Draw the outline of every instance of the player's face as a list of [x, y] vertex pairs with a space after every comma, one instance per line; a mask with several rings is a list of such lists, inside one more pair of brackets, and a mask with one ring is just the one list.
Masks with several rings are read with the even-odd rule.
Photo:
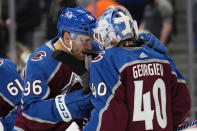
[[84, 60], [85, 58], [85, 56], [88, 50], [92, 49], [92, 43], [93, 37], [91, 36], [81, 35], [77, 35], [75, 39], [71, 41], [73, 41], [73, 43], [72, 54], [77, 58], [80, 60]]

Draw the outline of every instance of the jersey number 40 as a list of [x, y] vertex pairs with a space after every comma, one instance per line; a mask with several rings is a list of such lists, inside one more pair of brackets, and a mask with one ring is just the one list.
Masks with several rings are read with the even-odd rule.
[[[153, 121], [154, 111], [156, 111], [156, 116], [158, 124], [161, 128], [165, 128], [167, 124], [166, 105], [166, 91], [165, 84], [163, 80], [159, 78], [159, 79], [156, 80], [153, 86], [152, 91], [150, 91], [144, 94], [142, 94], [143, 88], [143, 80], [135, 81], [134, 82], [135, 87], [134, 102], [134, 108], [133, 117], [133, 121], [145, 121], [145, 126], [146, 130], [153, 130]], [[156, 108], [153, 111], [151, 108], [151, 98], [150, 93], [152, 92]], [[161, 107], [160, 107], [158, 95], [159, 94], [159, 90], [160, 88], [161, 103]], [[142, 112], [142, 96], [143, 98], [143, 103], [144, 109]], [[161, 114], [162, 112], [162, 116]], [[162, 117], [163, 115], [163, 119]]]

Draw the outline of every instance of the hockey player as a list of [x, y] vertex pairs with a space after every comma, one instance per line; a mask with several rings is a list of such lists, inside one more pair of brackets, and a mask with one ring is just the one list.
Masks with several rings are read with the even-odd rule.
[[137, 26], [127, 10], [122, 7], [109, 7], [96, 22], [96, 28], [94, 31], [94, 37], [97, 41], [105, 50], [100, 53], [100, 55], [93, 60], [90, 69], [90, 85], [92, 92], [92, 98], [91, 100], [95, 108], [93, 109], [90, 120], [84, 129], [84, 131], [144, 131], [148, 130], [161, 131], [173, 131], [173, 127], [181, 123], [188, 116], [191, 106], [191, 100], [185, 81], [183, 77], [176, 67], [173, 61], [163, 53], [159, 53], [148, 47], [137, 47], [138, 43], [137, 38]]
[[82, 129], [82, 119], [76, 119], [78, 118], [82, 118], [88, 116], [92, 108], [90, 98], [91, 94], [83, 95], [81, 80], [77, 74], [68, 66], [59, 61], [58, 61], [51, 56], [52, 52], [56, 50], [62, 50], [74, 56], [79, 60], [83, 61], [88, 50], [92, 49], [92, 45], [91, 43], [93, 38], [92, 36], [93, 32], [92, 30], [95, 26], [96, 19], [85, 9], [81, 7], [75, 8], [67, 8], [60, 14], [59, 19], [57, 25], [58, 33], [58, 37], [51, 40], [36, 50], [29, 58], [26, 69], [25, 87], [22, 99], [22, 106], [16, 119], [14, 130], [18, 130], [33, 131], [31, 130], [48, 131], [64, 131], [74, 120]]
[[0, 99], [0, 130], [3, 131], [11, 131], [14, 126], [14, 122], [17, 114], [17, 111], [19, 107], [22, 94], [23, 88], [24, 83], [21, 77], [17, 71], [16, 65], [14, 63], [7, 59], [0, 58]]

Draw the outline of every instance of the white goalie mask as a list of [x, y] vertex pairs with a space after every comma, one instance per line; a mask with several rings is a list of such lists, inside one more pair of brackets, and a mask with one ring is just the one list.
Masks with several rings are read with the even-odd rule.
[[101, 16], [97, 21], [96, 24], [96, 28], [92, 31], [94, 31], [94, 38], [99, 44], [102, 49], [107, 49], [116, 46], [120, 41], [128, 39], [132, 39], [136, 40], [137, 38], [138, 31], [137, 22], [134, 20], [132, 18], [129, 12], [126, 8], [120, 6], [114, 7], [115, 6], [110, 6]]

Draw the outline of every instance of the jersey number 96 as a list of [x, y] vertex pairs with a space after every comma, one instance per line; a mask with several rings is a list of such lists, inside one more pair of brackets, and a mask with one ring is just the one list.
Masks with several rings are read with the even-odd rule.
[[[40, 95], [42, 92], [42, 87], [40, 86], [41, 82], [41, 80], [36, 80], [32, 82], [32, 85], [31, 84], [29, 81], [27, 81], [26, 86], [24, 90], [24, 96], [28, 96], [31, 92], [31, 88], [33, 93], [33, 94], [38, 95]], [[32, 88], [30, 87], [32, 86]]]

